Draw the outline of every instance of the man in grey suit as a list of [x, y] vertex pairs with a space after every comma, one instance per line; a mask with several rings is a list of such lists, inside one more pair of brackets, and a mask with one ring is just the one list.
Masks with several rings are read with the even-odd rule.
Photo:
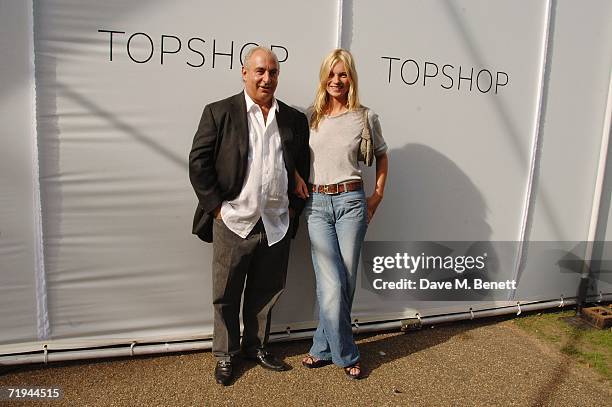
[[[193, 143], [189, 159], [190, 179], [199, 202], [194, 218], [193, 230], [202, 240], [213, 243], [213, 300], [214, 314], [213, 353], [217, 360], [214, 377], [219, 384], [229, 385], [233, 377], [233, 357], [242, 351], [244, 357], [255, 360], [263, 367], [277, 371], [286, 370], [286, 365], [270, 354], [266, 349], [270, 328], [271, 310], [284, 289], [291, 237], [295, 235], [298, 217], [304, 206], [304, 201], [294, 194], [296, 171], [304, 179], [308, 179], [310, 162], [308, 142], [309, 130], [305, 115], [278, 100], [274, 96], [280, 71], [277, 57], [268, 49], [256, 46], [247, 53], [242, 70], [245, 91], [226, 99], [209, 104], [204, 109]], [[241, 297], [244, 290], [242, 309], [244, 330], [241, 344], [239, 317]]]

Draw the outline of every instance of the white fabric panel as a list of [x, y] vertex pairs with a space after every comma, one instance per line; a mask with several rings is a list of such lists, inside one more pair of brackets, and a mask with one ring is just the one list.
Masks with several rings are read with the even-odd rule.
[[[384, 135], [389, 147], [390, 173], [383, 203], [368, 232], [367, 239], [396, 241], [517, 240], [519, 236], [536, 122], [546, 11], [546, 2], [418, 1], [387, 1], [377, 2], [353, 2], [349, 14], [351, 21], [343, 20], [346, 32], [342, 46], [350, 46], [357, 60], [362, 102], [379, 112]], [[403, 307], [424, 310], [431, 308], [447, 312], [464, 311], [471, 306], [469, 302], [419, 303], [407, 301]], [[355, 309], [367, 313], [396, 307], [360, 292]], [[500, 268], [506, 277], [511, 277], [515, 259], [512, 253], [506, 253]], [[500, 86], [495, 94], [495, 84], [489, 91], [488, 72], [483, 72], [478, 83], [478, 73], [484, 69], [492, 73], [494, 82], [499, 77]], [[471, 91], [469, 80], [459, 78], [459, 66], [465, 79], [474, 68]]]
[[[196, 201], [187, 176], [187, 156], [204, 105], [242, 90], [239, 56], [242, 45], [253, 41], [265, 46], [277, 45], [289, 50], [276, 49], [282, 62], [278, 97], [299, 108], [306, 108], [312, 96], [321, 56], [332, 47], [337, 5], [326, 1], [301, 3], [271, 2], [262, 10], [248, 2], [142, 1], [78, 2], [60, 0], [36, 2], [36, 45], [38, 68], [40, 138], [44, 153], [41, 166], [52, 338], [103, 338], [208, 335], [212, 332], [211, 279], [210, 273], [212, 248], [189, 233]], [[291, 309], [286, 315], [293, 321], [312, 318], [312, 309]], [[297, 301], [291, 291], [296, 272], [312, 273], [301, 258], [302, 268], [292, 268], [287, 299]], [[98, 30], [126, 31], [114, 36], [111, 62], [110, 34]], [[166, 50], [176, 50], [180, 39], [181, 52], [161, 54], [162, 34]], [[193, 68], [203, 60], [197, 53], [189, 50], [189, 46], [204, 54], [204, 66]], [[230, 53], [234, 41], [233, 57], [212, 53]], [[272, 24], [259, 24], [260, 17]]]
[[[606, 154], [606, 162], [604, 179], [598, 218], [595, 248], [593, 258], [596, 260], [603, 260], [599, 268], [599, 273], [595, 272], [593, 278], [596, 282], [591, 287], [590, 294], [595, 295], [612, 292], [612, 142], [612, 128], [607, 127], [608, 147]], [[608, 94], [608, 113], [612, 108], [612, 94]], [[607, 117], [607, 124], [609, 127], [612, 117]], [[612, 92], [612, 84], [611, 82], [609, 92]], [[612, 83], [612, 70], [610, 80]], [[606, 134], [606, 128], [604, 127], [604, 134]]]
[[[610, 71], [612, 64], [612, 28], [609, 23], [612, 18], [612, 3], [605, 0], [592, 2], [586, 7], [570, 0], [556, 2], [553, 18], [554, 37], [551, 46], [550, 73], [546, 98], [545, 119], [542, 131], [542, 144], [540, 173], [536, 192], [536, 203], [531, 240], [587, 240], [592, 203], [595, 186]], [[579, 195], [586, 199], [576, 199]]]
[[[391, 176], [385, 198], [384, 211], [369, 233], [369, 238], [375, 240], [514, 240], [518, 238], [534, 130], [542, 52], [543, 24], [546, 12], [545, 2], [519, 1], [506, 2], [458, 1], [387, 1], [373, 3], [354, 1], [352, 35], [346, 41], [356, 55], [361, 82], [362, 100], [380, 113], [384, 134], [390, 148]], [[477, 89], [476, 75], [482, 68], [494, 73], [505, 72], [509, 77], [507, 86], [484, 93]], [[445, 69], [454, 80], [453, 89], [443, 89], [451, 83], [441, 72], [423, 85], [424, 62], [436, 63], [441, 71], [444, 64], [454, 65]], [[469, 91], [469, 80], [457, 80], [459, 65], [465, 78], [474, 67], [473, 90]], [[404, 78], [408, 83], [419, 77], [414, 85], [405, 84], [401, 77], [401, 64], [408, 59], [418, 63], [419, 73], [412, 61], [404, 66]], [[391, 79], [389, 83], [389, 60], [382, 57], [401, 58], [392, 62]], [[485, 71], [481, 80], [481, 88], [487, 90]], [[430, 74], [436, 69], [430, 65], [426, 68]]]
[[37, 340], [37, 321], [35, 263], [35, 247], [32, 158], [34, 129], [33, 70], [32, 26], [31, 3], [27, 1], [14, 1], [0, 0], [0, 53], [2, 61], [0, 65], [0, 121], [2, 125], [0, 132], [0, 336], [0, 344]]
[[[535, 196], [536, 202], [530, 236], [531, 241], [570, 241], [564, 246], [570, 251], [577, 241], [586, 241], [588, 237], [603, 129], [612, 59], [610, 51], [612, 47], [612, 3], [604, 0], [589, 3], [589, 8], [569, 0], [556, 2], [552, 20], [554, 32], [550, 53], [550, 74], [548, 78], [539, 175], [536, 182]], [[561, 273], [555, 268], [543, 268], [535, 257], [528, 254], [527, 262], [520, 279], [516, 298], [555, 298], [561, 295], [572, 296], [577, 294], [579, 276], [575, 273]], [[601, 198], [609, 202], [609, 185]], [[599, 214], [602, 218], [606, 216], [605, 212]], [[605, 292], [611, 292], [608, 284]], [[612, 258], [607, 252], [607, 258]]]
[[612, 293], [612, 206], [610, 200], [612, 188], [612, 154], [610, 149], [608, 153], [608, 168], [606, 185], [604, 189], [605, 194], [603, 208], [605, 212], [600, 214], [602, 221], [601, 228], [602, 236], [599, 244], [603, 244], [603, 249], [599, 249], [596, 253], [601, 253], [601, 259], [605, 260], [605, 265], [602, 264], [601, 271], [597, 276], [597, 283], [595, 288], [590, 294], [608, 293]]

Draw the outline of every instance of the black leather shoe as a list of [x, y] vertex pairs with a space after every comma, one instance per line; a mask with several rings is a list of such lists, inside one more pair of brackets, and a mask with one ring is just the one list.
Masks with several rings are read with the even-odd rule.
[[284, 362], [280, 361], [267, 351], [264, 349], [259, 349], [256, 355], [254, 356], [247, 355], [245, 358], [249, 360], [253, 360], [257, 362], [261, 366], [264, 368], [275, 371], [284, 371], [288, 370], [288, 366]]
[[214, 373], [216, 382], [225, 386], [229, 385], [233, 378], [233, 369], [231, 361], [222, 361], [217, 362]]

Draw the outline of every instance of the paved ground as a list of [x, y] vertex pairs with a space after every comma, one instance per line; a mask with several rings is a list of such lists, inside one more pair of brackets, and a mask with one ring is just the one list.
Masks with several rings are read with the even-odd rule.
[[[301, 367], [300, 360], [309, 348], [309, 341], [275, 344], [270, 348], [294, 368], [290, 371], [281, 373], [266, 371], [251, 362], [241, 362], [236, 382], [231, 386], [224, 388], [214, 383], [212, 376], [214, 360], [210, 352], [56, 364], [48, 366], [27, 366], [0, 373], [0, 386], [61, 386], [66, 396], [62, 400], [46, 403], [52, 406], [165, 406], [233, 405], [310, 406], [314, 405], [355, 406], [407, 405], [414, 406], [512, 406], [612, 406], [612, 386], [586, 367], [577, 365], [551, 348], [523, 332], [511, 322], [497, 319], [442, 325], [406, 334], [396, 332], [358, 337], [363, 362], [369, 371], [369, 377], [360, 381], [348, 381], [341, 369], [331, 366], [310, 371]], [[21, 403], [5, 402], [10, 407]], [[40, 403], [26, 402], [20, 405], [31, 405]]]

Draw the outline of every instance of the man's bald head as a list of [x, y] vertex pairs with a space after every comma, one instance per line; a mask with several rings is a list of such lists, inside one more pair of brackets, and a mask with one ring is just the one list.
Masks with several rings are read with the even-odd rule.
[[244, 58], [244, 60], [243, 67], [248, 68], [250, 62], [254, 54], [259, 53], [263, 53], [272, 58], [273, 58], [277, 65], [278, 66], [279, 66], [279, 62], [277, 57], [276, 54], [269, 49], [261, 46], [255, 46], [257, 47], [250, 48], [247, 52]]

